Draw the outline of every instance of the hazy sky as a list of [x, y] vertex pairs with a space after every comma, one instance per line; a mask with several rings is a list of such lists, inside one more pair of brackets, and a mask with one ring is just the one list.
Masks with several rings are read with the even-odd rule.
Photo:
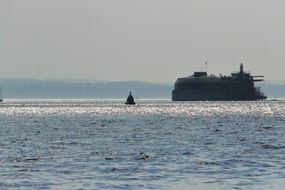
[[266, 80], [285, 80], [285, 0], [279, 0], [0, 0], [0, 77], [66, 78], [78, 78], [104, 80], [139, 80], [157, 82], [173, 81], [178, 77], [190, 75], [193, 71], [201, 69], [201, 63], [208, 62], [208, 72], [218, 74], [227, 74], [238, 69], [240, 62], [244, 62], [245, 70], [249, 70], [254, 74], [264, 74]]

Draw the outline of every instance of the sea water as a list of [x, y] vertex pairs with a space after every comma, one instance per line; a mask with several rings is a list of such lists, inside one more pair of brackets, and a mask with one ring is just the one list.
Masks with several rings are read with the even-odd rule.
[[37, 100], [9, 100], [0, 104], [0, 189], [171, 189], [284, 189], [285, 183], [285, 101], [230, 102], [172, 102], [168, 100], [138, 100], [136, 106], [127, 106], [123, 104], [125, 100]]

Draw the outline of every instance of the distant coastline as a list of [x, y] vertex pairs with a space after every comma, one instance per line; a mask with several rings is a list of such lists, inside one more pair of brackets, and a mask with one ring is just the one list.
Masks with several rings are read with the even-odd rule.
[[[2, 89], [4, 98], [7, 99], [79, 99], [124, 99], [128, 95], [129, 91], [133, 92], [135, 98], [144, 99], [171, 99], [171, 93], [174, 84], [163, 84], [139, 81], [107, 81], [85, 80], [66, 79], [62, 80], [43, 80], [27, 78], [0, 78], [0, 85]], [[285, 99], [285, 81], [267, 81], [257, 85], [261, 86], [263, 91], [268, 95], [268, 99], [281, 98]]]

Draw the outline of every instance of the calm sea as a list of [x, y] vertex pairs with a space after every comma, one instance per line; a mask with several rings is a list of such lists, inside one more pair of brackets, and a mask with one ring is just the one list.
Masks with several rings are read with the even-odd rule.
[[176, 103], [166, 100], [139, 100], [137, 106], [127, 106], [123, 104], [125, 100], [36, 100], [9, 100], [0, 104], [0, 189], [138, 189], [235, 189], [284, 189], [285, 183], [285, 101], [237, 102], [186, 102]]

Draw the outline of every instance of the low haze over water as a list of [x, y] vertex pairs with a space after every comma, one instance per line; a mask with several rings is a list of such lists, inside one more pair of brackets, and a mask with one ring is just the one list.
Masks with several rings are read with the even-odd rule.
[[139, 100], [136, 106], [127, 106], [123, 104], [124, 100], [111, 100], [105, 101], [89, 100], [63, 101], [59, 100], [23, 101], [8, 100], [0, 105], [0, 160], [1, 170], [0, 187], [4, 189], [280, 189], [284, 189], [285, 167], [285, 101], [237, 102], [185, 102], [177, 103], [166, 100], [156, 101]]

